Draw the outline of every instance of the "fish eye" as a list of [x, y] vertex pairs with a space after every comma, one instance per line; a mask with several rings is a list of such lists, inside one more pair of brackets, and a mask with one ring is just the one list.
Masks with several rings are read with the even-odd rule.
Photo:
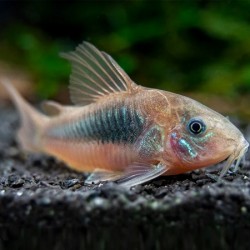
[[197, 135], [202, 133], [206, 130], [206, 126], [204, 122], [200, 119], [191, 119], [188, 124], [188, 130], [193, 134]]

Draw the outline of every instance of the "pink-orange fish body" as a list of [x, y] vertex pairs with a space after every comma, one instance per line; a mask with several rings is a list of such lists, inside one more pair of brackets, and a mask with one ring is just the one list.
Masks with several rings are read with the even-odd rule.
[[130, 164], [139, 158], [136, 149], [136, 143], [145, 126], [143, 123], [144, 119], [138, 108], [138, 103], [132, 96], [131, 100], [122, 94], [119, 96], [114, 96], [110, 99], [86, 106], [86, 108], [78, 107], [71, 111], [58, 116], [54, 121], [49, 123], [47, 128], [44, 132], [43, 139], [44, 150], [48, 153], [58, 156], [71, 166], [81, 171], [92, 171], [97, 168], [112, 171], [122, 171]]
[[[45, 153], [52, 154], [63, 160], [73, 167], [81, 171], [92, 171], [97, 168], [105, 170], [123, 172], [131, 164], [135, 163], [152, 164], [161, 162], [164, 145], [165, 132], [166, 126], [160, 124], [150, 102], [156, 103], [153, 99], [149, 100], [151, 93], [148, 93], [149, 90], [138, 87], [134, 93], [119, 93], [115, 96], [99, 103], [89, 104], [86, 108], [78, 107], [74, 108], [60, 114], [48, 122], [48, 125], [44, 127], [41, 137], [41, 144]], [[162, 98], [161, 94], [158, 98]]]
[[217, 163], [228, 158], [228, 163], [221, 172], [224, 174], [233, 162], [237, 159], [237, 166], [248, 147], [248, 143], [238, 129], [226, 118], [192, 99], [176, 94], [160, 90], [145, 88], [134, 83], [111, 57], [87, 43], [83, 43], [75, 51], [62, 56], [71, 61], [73, 68], [70, 87], [71, 99], [77, 106], [65, 106], [52, 102], [45, 103], [44, 108], [47, 115], [40, 114], [22, 99], [6, 80], [2, 82], [10, 93], [18, 107], [22, 118], [22, 126], [19, 132], [19, 140], [24, 149], [31, 151], [38, 151], [52, 155], [64, 161], [71, 167], [80, 171], [94, 172], [87, 181], [89, 183], [110, 180], [116, 180], [121, 184], [128, 187], [143, 183], [164, 174], [169, 175], [182, 173]]

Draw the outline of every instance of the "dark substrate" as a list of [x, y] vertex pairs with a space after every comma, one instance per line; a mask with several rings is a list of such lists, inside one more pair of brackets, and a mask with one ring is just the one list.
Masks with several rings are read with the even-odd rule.
[[18, 116], [12, 108], [1, 106], [0, 111], [0, 249], [50, 249], [54, 250], [73, 249], [193, 249], [250, 249], [250, 160], [249, 153], [246, 161], [237, 174], [230, 173], [219, 182], [215, 180], [222, 165], [177, 176], [162, 177], [144, 185], [140, 185], [129, 190], [124, 189], [113, 183], [108, 183], [101, 186], [85, 186], [84, 181], [87, 175], [70, 170], [62, 163], [50, 157], [41, 155], [25, 155], [18, 148], [15, 139], [15, 135], [18, 124]]

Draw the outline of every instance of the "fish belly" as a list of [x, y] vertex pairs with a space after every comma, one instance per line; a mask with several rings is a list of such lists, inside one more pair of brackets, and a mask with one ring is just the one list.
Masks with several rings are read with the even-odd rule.
[[80, 171], [92, 171], [97, 168], [102, 169], [113, 171], [121, 171], [132, 162], [136, 160], [138, 154], [131, 147], [122, 145], [118, 145], [110, 143], [104, 144], [92, 143], [88, 143], [72, 141], [60, 141], [51, 139], [47, 141], [46, 153], [56, 156], [58, 159], [62, 160], [69, 165], [69, 167], [73, 168]]

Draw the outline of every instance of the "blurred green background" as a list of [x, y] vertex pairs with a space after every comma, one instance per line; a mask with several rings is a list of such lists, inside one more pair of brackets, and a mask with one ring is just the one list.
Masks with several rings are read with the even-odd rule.
[[[127, 72], [135, 82], [145, 86], [155, 87], [181, 93], [188, 93], [192, 96], [197, 96], [199, 100], [215, 100], [214, 106], [221, 106], [220, 102], [221, 98], [238, 105], [244, 106], [244, 112], [249, 115], [250, 83], [250, 1], [245, 0], [231, 1], [138, 1], [89, 1], [61, 1], [46, 0], [42, 1], [0, 1], [0, 60], [30, 73], [40, 98], [52, 98], [67, 85], [70, 72], [70, 65], [58, 56], [59, 52], [72, 50], [84, 40], [91, 42], [100, 49], [109, 53]], [[214, 99], [208, 96], [219, 97]]]

